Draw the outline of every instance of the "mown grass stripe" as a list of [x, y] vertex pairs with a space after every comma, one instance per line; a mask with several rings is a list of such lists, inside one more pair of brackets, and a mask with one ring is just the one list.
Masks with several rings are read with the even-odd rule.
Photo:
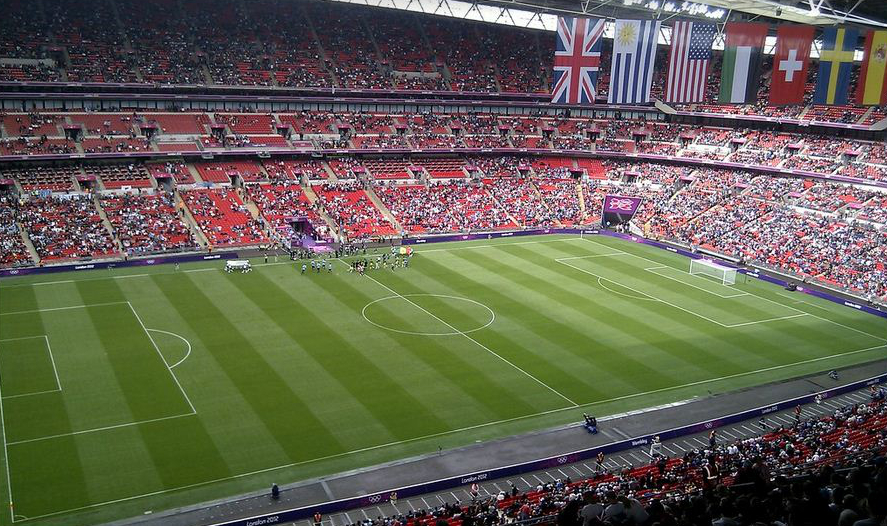
[[[698, 324], [680, 323], [664, 317], [648, 302], [640, 302], [630, 306], [643, 312], [636, 313], [626, 306], [623, 310], [612, 306], [627, 303], [621, 299], [614, 301], [603, 301], [600, 295], [582, 295], [576, 292], [592, 286], [588, 280], [571, 273], [561, 272], [558, 276], [571, 279], [580, 289], [569, 289], [556, 284], [555, 279], [541, 279], [535, 286], [549, 291], [548, 296], [565, 308], [575, 309], [587, 316], [589, 312], [610, 321], [604, 330], [619, 333], [617, 340], [624, 342], [625, 347], [634, 347], [633, 341], [648, 349], [647, 354], [664, 358], [664, 354], [683, 364], [685, 370], [712, 376], [719, 376], [740, 366], [722, 354], [694, 343], [713, 334]], [[512, 247], [499, 250], [528, 264], [540, 271], [540, 277], [552, 272], [550, 258], [523, 247]], [[502, 260], [505, 265], [514, 266], [506, 255]], [[684, 337], [678, 340], [671, 337], [677, 331]]]
[[[344, 338], [323, 318], [282, 290], [277, 284], [262, 274], [257, 274], [248, 281], [228, 278], [242, 293], [261, 309], [285, 332], [302, 346], [328, 373], [336, 378], [392, 435], [401, 440], [445, 430], [450, 427], [384, 371]], [[293, 315], [312, 330], [312, 338], [305, 338], [290, 320]], [[404, 420], [404, 412], [411, 415], [408, 422]]]
[[[133, 312], [116, 307], [85, 308], [101, 341], [134, 421], [150, 420], [162, 417], [190, 413], [191, 408], [142, 327], [133, 317]], [[153, 467], [165, 487], [175, 487], [201, 480], [230, 476], [231, 471], [200, 419], [196, 417], [151, 422], [134, 426], [152, 461]], [[77, 287], [85, 304], [93, 303], [102, 298], [112, 298], [117, 301], [126, 301], [126, 296], [115, 281], [109, 279], [99, 286], [78, 282]], [[102, 439], [100, 437], [87, 437], [82, 440]], [[130, 466], [131, 470], [138, 471], [139, 466]]]
[[[16, 514], [26, 515], [42, 513], [46, 510], [60, 510], [89, 504], [91, 500], [82, 459], [74, 437], [68, 436], [48, 442], [26, 443], [7, 447], [9, 458], [5, 459], [10, 473], [12, 508]], [[45, 420], [54, 422], [53, 428], [65, 433], [73, 432], [73, 423], [61, 392], [56, 394], [37, 396], [3, 401], [6, 436], [10, 440], [10, 428], [14, 426], [25, 428]], [[11, 310], [38, 309], [39, 303], [33, 287], [16, 288], [14, 299], [3, 297], [3, 304], [12, 306]], [[1, 323], [14, 323], [18, 329], [35, 334], [46, 334], [46, 329], [40, 314], [32, 314], [25, 318], [19, 317], [14, 321], [4, 319]], [[10, 404], [24, 404], [18, 418], [10, 419]], [[8, 334], [0, 324], [0, 331], [6, 338]]]
[[[477, 403], [485, 407], [498, 419], [511, 418], [561, 406], [562, 401], [521, 374], [512, 373], [510, 382], [500, 381], [500, 375], [487, 373], [475, 363], [488, 364], [494, 372], [508, 374], [509, 370], [501, 361], [488, 359], [489, 355], [480, 348], [458, 335], [452, 336], [452, 340], [424, 337], [415, 337], [393, 334], [392, 338], [400, 342], [402, 347], [434, 370], [443, 372], [449, 381], [464, 391]], [[465, 331], [480, 324], [476, 319], [460, 318], [455, 308], [431, 297], [410, 298], [459, 329], [460, 321]], [[411, 283], [403, 278], [415, 272], [411, 270], [377, 277], [395, 290], [410, 289]], [[465, 345], [478, 357], [472, 361], [461, 357], [454, 349]], [[360, 295], [360, 302], [369, 298]], [[405, 308], [417, 309], [406, 304]], [[358, 308], [359, 302], [351, 307]]]
[[[196, 283], [187, 275], [157, 275], [152, 278], [171, 306], [176, 309], [213, 357], [246, 402], [250, 405], [254, 414], [265, 426], [291, 461], [299, 461], [323, 456], [342, 451], [342, 446], [334, 435], [268, 363], [254, 346], [210, 300]], [[281, 408], [286, 408], [287, 418], [281, 418]]]
[[[619, 355], [619, 366], [610, 368], [609, 372], [617, 376], [641, 390], [659, 387], [679, 382], [669, 374], [657, 370], [635, 358], [621, 348], [614, 347], [604, 341], [591, 331], [581, 331], [577, 328], [560, 323], [562, 328], [557, 332], [568, 331], [584, 339], [593, 347], [606, 354]], [[505, 269], [501, 260], [492, 255], [482, 254], [473, 254], [469, 259], [458, 253], [456, 256], [491, 272], [499, 272], [510, 277], [516, 282], [516, 286], [533, 290], [547, 298], [549, 304], [535, 306], [540, 311], [557, 313], [559, 306], [573, 306], [587, 303], [588, 299], [540, 280], [537, 276], [510, 265]], [[645, 341], [644, 338], [620, 330], [620, 324], [630, 322], [629, 318], [601, 305], [596, 305], [596, 312], [598, 320], [623, 333], [622, 342]], [[575, 356], [581, 360], [589, 359], [580, 352], [576, 352]], [[524, 259], [524, 267], [532, 266], [533, 262]], [[589, 323], [595, 322], [589, 318]]]
[[[421, 264], [426, 277], [469, 297], [482, 298], [484, 302], [490, 302], [516, 320], [523, 321], [523, 328], [542, 340], [563, 350], [573, 359], [577, 358], [582, 362], [589, 362], [598, 367], [602, 365], [596, 356], [604, 351], [597, 347], [594, 355], [588, 355], [589, 338], [546, 313], [548, 307], [540, 305], [530, 306], [515, 298], [516, 286], [507, 282], [508, 276], [497, 267], [493, 278], [482, 273], [476, 274], [483, 282], [455, 272], [449, 267], [432, 260], [423, 260]], [[504, 356], [550, 385], [556, 385], [580, 403], [594, 399], [607, 398], [608, 391], [603, 386], [600, 378], [586, 378], [575, 375], [570, 363], [554, 362], [527, 347], [513, 336], [504, 334], [496, 330], [477, 332], [475, 337], [484, 344], [501, 351]], [[469, 261], [477, 257], [476, 251], [470, 251]], [[501, 280], [496, 288], [486, 285]], [[508, 295], [498, 291], [509, 291]], [[454, 257], [462, 257], [461, 252]]]

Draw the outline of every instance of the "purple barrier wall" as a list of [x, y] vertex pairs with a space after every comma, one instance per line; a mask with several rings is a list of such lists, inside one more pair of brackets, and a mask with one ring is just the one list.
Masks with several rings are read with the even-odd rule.
[[46, 274], [70, 271], [105, 269], [109, 267], [117, 268], [147, 266], [168, 263], [178, 263], [212, 260], [223, 260], [237, 257], [236, 251], [211, 254], [196, 254], [172, 256], [161, 256], [150, 258], [121, 261], [81, 262], [75, 264], [44, 267], [32, 267], [17, 269], [10, 269], [0, 270], [0, 277]]
[[[396, 492], [399, 499], [421, 495], [488, 480], [500, 479], [594, 458], [601, 452], [609, 454], [649, 444], [654, 436], [659, 435], [662, 440], [668, 440], [691, 434], [695, 434], [734, 423], [757, 418], [775, 412], [814, 402], [815, 393], [714, 419], [661, 431], [638, 437], [524, 463], [474, 473], [470, 473], [409, 486], [389, 489], [370, 495], [340, 500], [242, 519], [216, 523], [211, 526], [264, 526], [296, 521], [311, 517], [318, 510], [324, 515], [374, 505], [388, 501], [392, 492]], [[830, 398], [870, 386], [887, 382], [887, 373], [871, 378], [821, 392], [822, 398]]]

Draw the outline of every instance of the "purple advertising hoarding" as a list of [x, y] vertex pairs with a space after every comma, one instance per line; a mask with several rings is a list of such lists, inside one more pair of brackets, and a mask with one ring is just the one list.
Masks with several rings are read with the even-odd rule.
[[642, 200], [642, 197], [635, 197], [607, 194], [604, 199], [603, 210], [604, 213], [611, 213], [621, 215], [633, 216], [639, 207]]

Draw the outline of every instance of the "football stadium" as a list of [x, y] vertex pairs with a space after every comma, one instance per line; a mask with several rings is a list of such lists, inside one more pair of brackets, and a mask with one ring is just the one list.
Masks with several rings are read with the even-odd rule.
[[0, 28], [0, 525], [55, 526], [655, 526], [887, 526], [887, 7], [882, 0], [98, 0], [4, 0]]

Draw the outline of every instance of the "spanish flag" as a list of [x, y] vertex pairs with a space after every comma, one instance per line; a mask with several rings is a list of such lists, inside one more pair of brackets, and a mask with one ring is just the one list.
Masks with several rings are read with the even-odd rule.
[[866, 37], [863, 62], [857, 88], [857, 103], [861, 105], [882, 105], [887, 104], [887, 31], [870, 31]]

